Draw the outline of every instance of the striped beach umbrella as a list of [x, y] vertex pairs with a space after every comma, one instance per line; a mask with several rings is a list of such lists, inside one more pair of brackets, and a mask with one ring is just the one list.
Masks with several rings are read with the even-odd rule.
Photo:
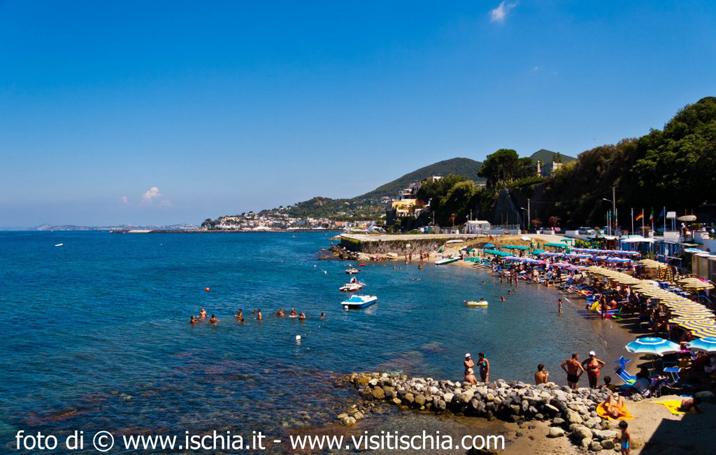
[[680, 351], [680, 346], [674, 342], [658, 337], [642, 337], [634, 340], [627, 344], [625, 347], [628, 352], [639, 354], [649, 354], [661, 356], [665, 354], [674, 353]]
[[699, 338], [692, 341], [687, 344], [688, 348], [690, 349], [709, 352], [716, 352], [716, 337], [702, 337], [704, 338]]

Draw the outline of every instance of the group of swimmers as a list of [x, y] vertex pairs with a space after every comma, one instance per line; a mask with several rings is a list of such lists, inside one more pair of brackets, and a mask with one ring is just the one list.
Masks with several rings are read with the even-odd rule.
[[[199, 315], [191, 315], [190, 320], [190, 325], [195, 325], [207, 319], [207, 313], [205, 309], [201, 307]], [[288, 314], [288, 318], [297, 319], [300, 321], [304, 321], [308, 318], [304, 312], [298, 312], [295, 308], [291, 308]], [[243, 309], [239, 309], [234, 316], [235, 322], [244, 323], [245, 319]], [[252, 313], [257, 321], [263, 321], [263, 314], [261, 309], [252, 310]], [[281, 318], [286, 317], [286, 312], [282, 307], [274, 313], [276, 317]], [[210, 324], [214, 325], [218, 324], [219, 320], [213, 313], [208, 320]], [[324, 312], [320, 312], [320, 319], [325, 319], [326, 316]]]

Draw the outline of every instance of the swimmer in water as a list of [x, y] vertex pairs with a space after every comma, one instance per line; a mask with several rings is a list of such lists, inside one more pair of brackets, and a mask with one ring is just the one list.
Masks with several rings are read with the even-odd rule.
[[295, 317], [297, 316], [297, 312], [295, 308], [291, 308], [289, 315], [291, 317]]
[[306, 318], [306, 316], [304, 312], [301, 312], [298, 317], [299, 321], [304, 321]]
[[263, 319], [262, 313], [261, 309], [258, 309], [256, 315], [257, 313], [257, 320], [259, 320], [259, 321]]
[[505, 302], [505, 298], [504, 296], [500, 296], [500, 300], [501, 302]]
[[206, 310], [202, 307], [200, 310], [199, 317], [199, 319], [204, 320], [206, 319], [207, 315], [207, 314]]
[[276, 316], [280, 318], [284, 317], [285, 315], [285, 311], [281, 308], [276, 312]]
[[243, 309], [239, 309], [236, 314], [235, 317], [235, 319], [239, 322], [243, 323], [244, 321]]
[[199, 321], [197, 317], [193, 315], [191, 315], [190, 320], [190, 324], [193, 325], [197, 324]]
[[320, 315], [320, 319], [322, 319], [322, 320], [326, 318], [326, 316], [324, 312], [321, 312]]
[[219, 321], [217, 317], [213, 314], [212, 314], [209, 320], [209, 323], [213, 325], [216, 325]]

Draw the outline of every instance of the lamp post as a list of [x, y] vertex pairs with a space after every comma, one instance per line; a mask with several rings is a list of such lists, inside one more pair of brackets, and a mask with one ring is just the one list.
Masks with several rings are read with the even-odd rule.
[[612, 235], [612, 223], [614, 224], [614, 232], [616, 235], [616, 228], [618, 224], [618, 218], [616, 204], [616, 200], [615, 185], [612, 185], [612, 199], [602, 198], [603, 201], [609, 202], [612, 204], [612, 208], [611, 212], [612, 216], [612, 222], [608, 223], [608, 229], [609, 235]]

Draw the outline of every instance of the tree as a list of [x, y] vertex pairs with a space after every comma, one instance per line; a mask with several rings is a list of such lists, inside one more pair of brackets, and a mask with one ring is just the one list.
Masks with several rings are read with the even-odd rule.
[[478, 172], [478, 176], [486, 178], [488, 188], [498, 188], [503, 187], [513, 181], [533, 174], [533, 165], [530, 158], [520, 158], [515, 150], [509, 149], [500, 149], [495, 152], [487, 156]]

